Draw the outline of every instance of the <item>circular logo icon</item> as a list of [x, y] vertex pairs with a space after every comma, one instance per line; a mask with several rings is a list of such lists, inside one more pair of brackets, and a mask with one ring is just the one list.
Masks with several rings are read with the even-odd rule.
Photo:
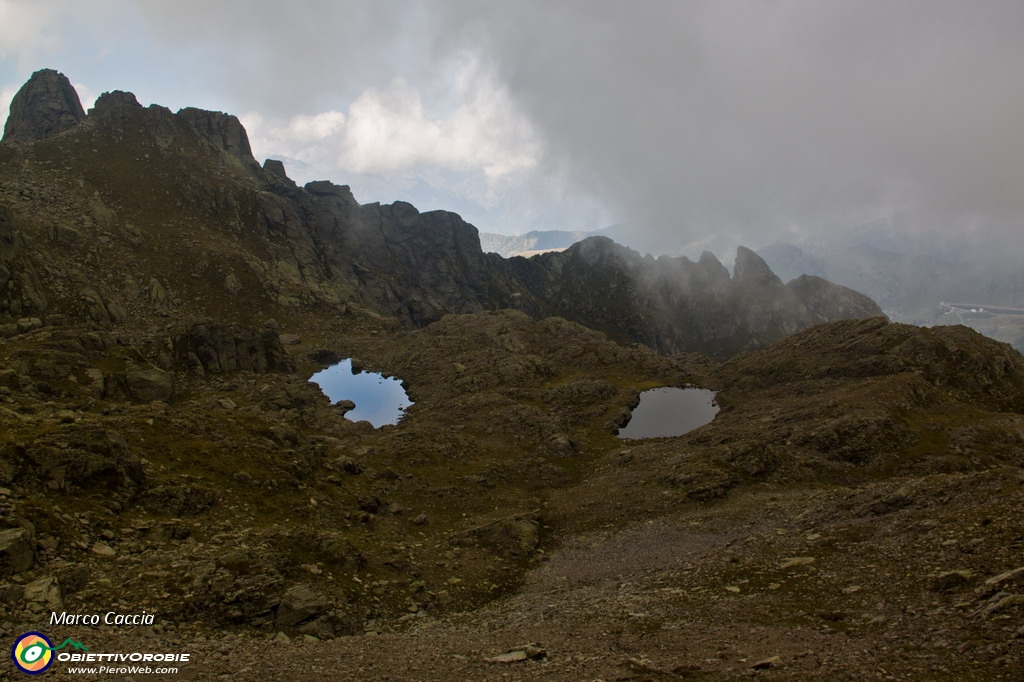
[[16, 666], [22, 671], [29, 674], [40, 674], [49, 668], [53, 661], [52, 643], [44, 634], [37, 632], [28, 632], [19, 637], [12, 648], [11, 655]]

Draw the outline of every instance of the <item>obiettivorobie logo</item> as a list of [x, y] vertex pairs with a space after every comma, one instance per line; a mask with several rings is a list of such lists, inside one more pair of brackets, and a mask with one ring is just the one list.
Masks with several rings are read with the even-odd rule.
[[[144, 663], [144, 667], [132, 665], [124, 665], [113, 667], [109, 665], [78, 667], [68, 667], [68, 673], [107, 674], [173, 674], [179, 672], [177, 667], [153, 667], [149, 664], [166, 662], [191, 663], [191, 653], [146, 653], [142, 652], [120, 653], [106, 653], [90, 651], [83, 643], [68, 638], [55, 647], [47, 636], [34, 630], [24, 634], [17, 638], [11, 650], [11, 656], [16, 668], [27, 674], [34, 675], [47, 671], [56, 660], [61, 663], [84, 664], [100, 663], [107, 664]], [[74, 648], [75, 654], [68, 651], [57, 652], [66, 647]]]
[[81, 643], [68, 638], [58, 646], [54, 647], [47, 636], [39, 632], [32, 631], [24, 634], [17, 638], [11, 650], [12, 659], [16, 667], [23, 672], [32, 675], [44, 672], [52, 665], [54, 658], [53, 652], [61, 649], [69, 645], [77, 650], [88, 651], [88, 648]]

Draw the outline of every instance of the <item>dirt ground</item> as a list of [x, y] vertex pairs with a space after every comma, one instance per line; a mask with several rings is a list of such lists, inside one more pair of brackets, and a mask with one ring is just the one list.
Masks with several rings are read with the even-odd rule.
[[[695, 505], [679, 513], [591, 531], [540, 557], [519, 593], [473, 612], [411, 618], [403, 629], [319, 642], [307, 637], [252, 639], [230, 635], [207, 637], [182, 628], [170, 635], [147, 636], [142, 628], [130, 635], [90, 642], [94, 649], [191, 651], [194, 660], [166, 680], [665, 680], [688, 679], [888, 680], [1020, 680], [1024, 650], [1018, 598], [1006, 598], [1024, 582], [1024, 571], [1008, 574], [998, 568], [1020, 560], [1022, 481], [1005, 471], [938, 477], [911, 494], [908, 505], [888, 511], [878, 501], [893, 498], [891, 485], [827, 491], [752, 491], [721, 504]], [[970, 548], [1002, 543], [1003, 552], [976, 554]], [[53, 670], [48, 676], [83, 679]], [[154, 679], [150, 674], [123, 678]]]

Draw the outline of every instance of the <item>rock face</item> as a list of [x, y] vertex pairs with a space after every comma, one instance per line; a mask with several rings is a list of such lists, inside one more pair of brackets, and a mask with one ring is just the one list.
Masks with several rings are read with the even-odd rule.
[[16, 317], [31, 313], [36, 314], [43, 312], [47, 306], [46, 297], [42, 292], [39, 280], [32, 262], [27, 256], [24, 240], [15, 226], [15, 219], [12, 211], [5, 205], [0, 202], [0, 314]]
[[[260, 331], [238, 325], [228, 325], [217, 323], [196, 324], [175, 338], [172, 344], [177, 365], [204, 374], [216, 374], [242, 370], [263, 373], [270, 371], [290, 371], [295, 367], [283, 348], [277, 332], [271, 329]], [[144, 376], [147, 395], [152, 394], [156, 400], [163, 393], [171, 389], [159, 380], [167, 378], [161, 373], [156, 379]]]
[[228, 156], [241, 162], [249, 169], [260, 169], [252, 154], [247, 134], [237, 117], [221, 112], [212, 112], [190, 107], [179, 111], [176, 116], [191, 125], [199, 134], [200, 139], [206, 140], [215, 148]]
[[85, 119], [86, 115], [76, 92], [67, 77], [51, 69], [44, 69], [34, 73], [26, 84], [20, 89], [11, 102], [10, 114], [5, 125], [3, 141], [26, 142], [48, 138], [71, 128]]

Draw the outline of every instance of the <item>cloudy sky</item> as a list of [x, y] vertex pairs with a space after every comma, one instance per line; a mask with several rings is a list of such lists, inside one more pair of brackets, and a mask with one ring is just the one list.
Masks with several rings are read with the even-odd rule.
[[410, 199], [423, 208], [451, 208], [487, 231], [517, 232], [532, 229], [598, 229], [620, 221], [665, 243], [763, 246], [777, 240], [843, 240], [857, 225], [874, 224], [939, 241], [968, 237], [985, 245], [1024, 243], [1024, 3], [1014, 0], [503, 0], [249, 0], [243, 3], [208, 0], [0, 0], [0, 106], [5, 115], [9, 99], [32, 71], [46, 66], [62, 71], [74, 82], [86, 106], [101, 92], [118, 88], [171, 108], [198, 106], [237, 114], [247, 127], [256, 156], [282, 158], [297, 181], [324, 178], [351, 185], [360, 201]]

